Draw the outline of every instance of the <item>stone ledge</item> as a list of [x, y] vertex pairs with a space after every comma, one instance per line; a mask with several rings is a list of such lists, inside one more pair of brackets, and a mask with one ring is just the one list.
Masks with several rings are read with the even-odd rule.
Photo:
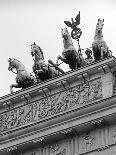
[[[70, 106], [64, 111], [59, 112], [55, 115], [51, 114], [52, 115], [39, 120], [22, 125], [18, 127], [8, 128], [8, 130], [1, 132], [0, 143], [1, 143], [0, 150], [11, 149], [9, 150], [14, 150], [14, 146], [18, 147], [20, 145], [28, 145], [38, 143], [45, 140], [50, 141], [61, 136], [66, 136], [70, 133], [74, 133], [74, 132], [78, 133], [83, 131], [83, 129], [90, 130], [90, 128], [94, 128], [103, 125], [103, 121], [110, 123], [115, 120], [116, 111], [116, 107], [115, 102], [116, 98], [115, 94], [113, 97], [113, 89], [108, 97], [104, 95], [104, 100], [101, 95], [100, 98], [90, 101], [89, 99], [87, 104], [83, 104], [82, 100], [78, 103], [78, 101], [74, 103], [78, 105], [77, 107], [73, 105], [71, 108]], [[41, 99], [49, 97], [51, 98], [54, 95], [58, 95], [58, 101], [61, 96], [63, 92], [64, 98], [69, 97], [69, 102], [73, 95], [73, 98], [74, 99], [75, 86], [83, 85], [84, 90], [88, 93], [88, 89], [91, 85], [90, 83], [98, 79], [102, 79], [104, 83], [105, 89], [102, 88], [102, 95], [105, 91], [106, 86], [109, 88], [109, 83], [113, 87], [113, 81], [104, 82], [104, 78], [106, 79], [104, 75], [111, 73], [111, 71], [116, 64], [116, 60], [113, 56], [112, 58], [107, 59], [98, 63], [94, 63], [90, 66], [86, 66], [74, 72], [69, 72], [64, 75], [50, 80], [35, 86], [29, 88], [24, 90], [19, 91], [10, 95], [5, 96], [0, 99], [0, 110], [1, 114], [8, 112], [8, 113], [21, 107], [25, 106], [26, 110], [32, 106], [34, 102], [39, 102]], [[80, 107], [79, 103], [82, 102]], [[90, 93], [89, 95], [90, 99], [91, 97]], [[66, 92], [67, 96], [64, 95]], [[72, 90], [68, 93], [68, 92], [69, 90]]]
[[4, 108], [3, 105], [5, 103], [10, 102], [8, 101], [12, 102], [12, 99], [15, 103], [16, 104], [17, 102], [21, 102], [22, 96], [27, 96], [29, 94], [33, 94], [35, 93], [36, 95], [36, 92], [42, 90], [43, 86], [45, 88], [51, 87], [51, 89], [54, 84], [56, 88], [56, 83], [59, 83], [61, 81], [68, 81], [66, 80], [73, 78], [74, 76], [77, 80], [78, 79], [77, 77], [81, 75], [87, 74], [89, 75], [97, 73], [101, 73], [99, 72], [99, 68], [100, 68], [104, 66], [104, 68], [108, 68], [106, 66], [108, 65], [111, 70], [116, 64], [116, 59], [113, 57], [112, 57], [98, 62], [96, 62], [88, 66], [86, 66], [77, 70], [68, 72], [65, 74], [49, 80], [50, 81], [43, 82], [39, 84], [33, 86], [24, 90], [22, 90], [15, 92], [12, 94], [7, 95], [0, 98], [0, 108]]
[[[116, 105], [115, 105], [107, 100], [106, 102], [109, 104], [111, 103], [113, 105], [109, 106], [105, 107], [107, 108], [102, 107], [102, 108], [95, 111], [88, 112], [88, 114], [85, 114], [78, 117], [74, 117], [73, 119], [70, 119], [61, 123], [58, 123], [50, 126], [46, 128], [41, 128], [43, 129], [34, 132], [34, 131], [24, 135], [16, 137], [12, 139], [6, 140], [1, 142], [0, 149], [1, 150], [3, 150], [13, 146], [24, 145], [28, 145], [28, 143], [32, 143], [33, 141], [37, 139], [42, 139], [40, 138], [47, 140], [45, 141], [53, 140], [63, 135], [68, 133], [69, 132], [73, 132], [73, 130], [77, 132], [78, 133], [82, 133], [82, 131], [87, 130], [85, 131], [90, 130], [93, 128], [94, 128], [93, 122], [95, 122], [100, 119], [102, 120], [102, 119], [106, 121], [106, 122], [111, 124], [114, 121], [116, 121]], [[104, 104], [106, 104], [105, 102]]]

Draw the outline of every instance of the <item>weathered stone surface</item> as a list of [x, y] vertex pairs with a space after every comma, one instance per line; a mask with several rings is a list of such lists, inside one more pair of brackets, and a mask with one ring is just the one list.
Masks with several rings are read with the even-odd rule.
[[49, 116], [52, 116], [62, 112], [66, 112], [67, 110], [76, 109], [91, 103], [91, 101], [97, 100], [98, 99], [102, 97], [102, 86], [101, 79], [96, 79], [96, 80], [81, 84], [74, 87], [72, 87], [67, 90], [63, 91], [51, 96], [47, 97], [44, 98], [35, 102], [20, 107], [9, 111], [4, 113], [0, 115], [0, 122], [1, 120], [0, 127], [0, 131], [8, 130], [9, 129], [23, 125], [28, 124], [32, 122], [38, 121]]
[[101, 77], [102, 81], [102, 92], [103, 98], [107, 98], [112, 96], [113, 94], [114, 82], [115, 80], [113, 75], [110, 71], [109, 73], [102, 75], [102, 79]]
[[[49, 144], [45, 144], [43, 147], [43, 145], [38, 148], [34, 150], [31, 150], [27, 152], [20, 154], [21, 155], [58, 155], [79, 155], [115, 155], [116, 151], [116, 143], [113, 142], [112, 144], [113, 137], [111, 136], [114, 130], [115, 128], [116, 130], [116, 124], [114, 127], [114, 125], [112, 126], [108, 126], [101, 128], [99, 128], [95, 130], [85, 133], [78, 135], [73, 135], [70, 137], [66, 137], [68, 138]], [[114, 141], [116, 142], [116, 140]]]
[[[11, 154], [22, 155], [102, 155], [100, 154], [110, 155], [115, 154], [116, 146], [116, 126], [115, 122], [116, 110], [116, 97], [114, 91], [114, 77], [111, 72], [111, 70], [116, 64], [114, 57], [109, 59], [105, 60], [87, 67], [81, 69], [74, 72], [70, 72], [64, 75], [41, 84], [30, 88], [23, 91], [22, 90], [11, 95], [9, 95], [0, 99], [0, 155], [7, 155]], [[107, 65], [109, 67], [107, 70]]]

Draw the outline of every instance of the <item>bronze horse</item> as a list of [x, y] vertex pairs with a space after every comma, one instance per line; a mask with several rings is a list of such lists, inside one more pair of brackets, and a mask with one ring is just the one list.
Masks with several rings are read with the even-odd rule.
[[35, 77], [31, 74], [27, 72], [25, 66], [18, 60], [13, 58], [9, 58], [8, 63], [9, 61], [9, 65], [8, 69], [9, 71], [13, 71], [13, 69], [16, 69], [16, 84], [12, 84], [10, 87], [10, 91], [12, 94], [13, 90], [13, 87], [17, 88], [21, 88], [24, 89], [33, 85], [36, 84], [37, 81]]
[[92, 44], [93, 55], [95, 60], [95, 61], [99, 61], [98, 60], [112, 56], [112, 55], [109, 49], [108, 48], [107, 44], [106, 43], [103, 38], [102, 29], [103, 31], [103, 27], [104, 23], [103, 25], [104, 19], [102, 20], [98, 19], [98, 23], [97, 23], [95, 32], [94, 41]]
[[56, 64], [58, 64], [58, 61], [59, 59], [65, 63], [69, 65], [69, 66], [72, 70], [75, 69], [76, 69], [86, 64], [85, 63], [83, 56], [82, 55], [82, 54], [77, 51], [74, 46], [70, 35], [67, 29], [68, 28], [63, 28], [65, 29], [61, 29], [62, 38], [63, 38], [64, 49], [62, 53], [62, 56], [58, 55], [60, 56], [57, 57]]
[[56, 69], [52, 67], [48, 64], [45, 63], [43, 52], [41, 48], [37, 45], [35, 43], [31, 45], [31, 54], [34, 59], [33, 71], [35, 75], [38, 82], [44, 81], [54, 77], [58, 75], [59, 75], [59, 73]]

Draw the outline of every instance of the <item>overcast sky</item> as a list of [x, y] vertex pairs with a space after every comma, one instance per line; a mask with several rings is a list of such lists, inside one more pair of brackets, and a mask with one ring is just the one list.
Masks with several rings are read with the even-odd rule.
[[[80, 41], [81, 48], [91, 47], [94, 38], [95, 30], [96, 25], [98, 18], [104, 19], [104, 24], [103, 33], [104, 39], [109, 47], [113, 51], [113, 55], [116, 56], [116, 0], [0, 0], [0, 97], [10, 93], [9, 88], [11, 84], [15, 83], [15, 77], [16, 75], [8, 71], [8, 61], [7, 63], [9, 57], [13, 57], [21, 61], [25, 66], [31, 74], [32, 70], [33, 60], [30, 53], [30, 45], [34, 42], [40, 46], [43, 50], [46, 62], [47, 64], [48, 59], [52, 59], [55, 62], [58, 55], [62, 53], [63, 49], [63, 41], [61, 35], [61, 28], [65, 28], [64, 20], [69, 20], [73, 17], [74, 19], [80, 10], [81, 16], [81, 23], [79, 26], [83, 32]], [[73, 39], [74, 46], [78, 49], [78, 43]], [[65, 71], [69, 69], [65, 66], [61, 66]], [[70, 33], [70, 28], [68, 28], [68, 29]]]

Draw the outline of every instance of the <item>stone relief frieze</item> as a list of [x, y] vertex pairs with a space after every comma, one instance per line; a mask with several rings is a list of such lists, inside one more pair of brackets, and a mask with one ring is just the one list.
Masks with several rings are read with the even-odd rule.
[[114, 126], [110, 128], [109, 132], [109, 136], [110, 144], [116, 144], [116, 126]]
[[60, 146], [57, 144], [52, 145], [50, 147], [50, 151], [54, 153], [55, 152], [59, 150]]
[[95, 149], [97, 145], [97, 139], [95, 134], [88, 133], [83, 135], [82, 135], [79, 140], [79, 152], [80, 154], [91, 151]]
[[57, 155], [66, 155], [66, 149], [62, 150], [61, 152], [54, 154]]
[[78, 108], [91, 103], [91, 101], [98, 99], [102, 97], [102, 86], [101, 79], [96, 79], [96, 80], [88, 82], [89, 83], [83, 83], [79, 85], [73, 87], [66, 90], [50, 96], [49, 97], [45, 97], [42, 99], [35, 102], [31, 103], [10, 111], [4, 113], [0, 115], [0, 131], [8, 130], [9, 129], [23, 125], [25, 125], [31, 122], [38, 121], [43, 118], [47, 118], [46, 117], [55, 115], [61, 112], [64, 112], [71, 109]]
[[65, 155], [66, 153], [67, 147], [66, 143], [67, 145], [66, 141], [61, 141], [57, 143], [55, 143], [50, 145], [50, 155]]
[[102, 127], [98, 127], [97, 130], [90, 131], [89, 133], [85, 133], [81, 135], [80, 136], [78, 141], [79, 145], [79, 155], [84, 154], [89, 152], [89, 153], [96, 150], [97, 152], [101, 152], [101, 154], [102, 154], [104, 150], [108, 150], [110, 148], [115, 145], [116, 147], [116, 125], [112, 126], [107, 126], [100, 128]]

